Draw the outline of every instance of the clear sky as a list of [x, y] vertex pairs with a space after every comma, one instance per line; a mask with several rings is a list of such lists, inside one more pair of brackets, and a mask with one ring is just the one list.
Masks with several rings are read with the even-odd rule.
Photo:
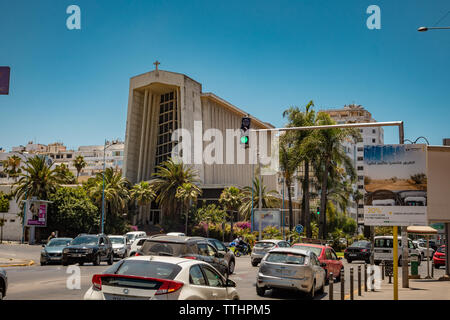
[[[339, 108], [351, 103], [361, 104], [370, 111], [377, 121], [405, 120], [405, 138], [413, 140], [419, 136], [426, 136], [432, 144], [441, 145], [443, 137], [450, 137], [450, 30], [416, 32], [419, 26], [433, 26], [450, 8], [449, 0], [409, 1], [353, 0], [341, 1], [329, 0], [253, 1], [249, 0], [203, 1], [118, 0], [114, 1], [72, 0], [52, 0], [20, 1], [0, 0], [0, 66], [11, 66], [10, 96], [0, 96], [0, 147], [8, 149], [32, 140], [46, 144], [60, 140], [71, 148], [91, 144], [102, 144], [105, 139], [121, 138], [125, 136], [129, 81], [130, 77], [153, 70], [155, 59], [161, 62], [160, 69], [183, 73], [202, 83], [204, 92], [212, 92], [254, 116], [278, 126], [283, 126], [282, 111], [291, 105], [304, 106], [310, 100], [315, 101], [316, 109]], [[67, 6], [75, 4], [81, 8], [81, 30], [67, 30]], [[381, 10], [381, 30], [369, 30], [366, 25], [368, 5], [377, 4]], [[386, 128], [385, 143], [398, 143], [398, 136], [395, 128]], [[450, 14], [438, 24], [450, 26]]]

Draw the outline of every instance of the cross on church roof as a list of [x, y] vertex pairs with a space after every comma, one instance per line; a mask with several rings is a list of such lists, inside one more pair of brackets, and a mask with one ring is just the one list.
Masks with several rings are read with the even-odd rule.
[[155, 65], [155, 70], [158, 71], [158, 67], [160, 64], [160, 62], [156, 60], [153, 64]]

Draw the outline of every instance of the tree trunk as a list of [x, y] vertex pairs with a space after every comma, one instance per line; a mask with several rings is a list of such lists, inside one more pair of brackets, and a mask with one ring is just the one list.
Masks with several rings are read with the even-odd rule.
[[312, 238], [311, 220], [310, 205], [309, 200], [310, 202], [309, 185], [309, 161], [305, 161], [305, 165], [304, 186], [304, 191], [303, 189], [304, 196], [305, 206], [304, 204], [305, 210], [305, 217], [304, 215], [305, 221], [305, 225], [307, 236], [308, 238]]
[[322, 239], [326, 239], [327, 232], [326, 227], [326, 212], [327, 192], [327, 188], [328, 176], [329, 166], [330, 160], [327, 158], [325, 162], [324, 170], [322, 178], [321, 189], [320, 211], [320, 216], [319, 233]]
[[233, 241], [233, 223], [234, 217], [234, 213], [232, 210], [230, 217], [231, 218], [230, 221], [231, 227], [230, 238], [230, 242]]
[[293, 217], [292, 202], [292, 198], [290, 184], [287, 186], [288, 192], [289, 210], [289, 230], [290, 232], [293, 228]]

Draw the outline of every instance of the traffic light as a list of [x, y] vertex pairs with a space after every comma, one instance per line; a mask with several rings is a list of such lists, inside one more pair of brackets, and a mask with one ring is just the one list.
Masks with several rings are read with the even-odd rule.
[[316, 215], [320, 215], [320, 207], [317, 207], [316, 213], [318, 214]]
[[251, 120], [251, 118], [247, 117], [243, 117], [241, 123], [241, 130], [240, 143], [246, 148], [250, 147], [249, 146], [249, 132]]

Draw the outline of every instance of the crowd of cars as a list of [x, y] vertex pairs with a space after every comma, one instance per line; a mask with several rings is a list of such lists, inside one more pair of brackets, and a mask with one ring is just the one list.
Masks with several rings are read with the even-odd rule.
[[[236, 257], [230, 247], [217, 239], [200, 237], [188, 237], [181, 233], [160, 234], [149, 236], [143, 231], [134, 231], [123, 235], [81, 234], [74, 238], [53, 238], [42, 248], [40, 263], [44, 265], [58, 263], [63, 265], [92, 263], [97, 266], [104, 262], [111, 266], [104, 272], [93, 276], [91, 286], [83, 298], [89, 300], [112, 300], [145, 299], [168, 300], [200, 299], [211, 300], [238, 300], [239, 296], [236, 287], [236, 283], [228, 277], [235, 272]], [[340, 281], [341, 272], [344, 267], [342, 259], [328, 244], [302, 243], [291, 244], [283, 240], [269, 239], [257, 241], [251, 251], [250, 262], [253, 267], [259, 267], [256, 279], [256, 294], [263, 297], [267, 291], [272, 289], [302, 292], [309, 298], [321, 293], [333, 273], [333, 281]], [[363, 261], [369, 264], [373, 249], [374, 262], [378, 265], [381, 261], [392, 260], [393, 252], [393, 236], [381, 236], [374, 239], [374, 248], [370, 241], [357, 241], [345, 249], [344, 256], [348, 263], [355, 261]], [[408, 239], [408, 255], [418, 255], [422, 260], [432, 256], [435, 268], [445, 265], [445, 246], [434, 249], [435, 243], [429, 243], [429, 247], [422, 241], [412, 241]], [[0, 299], [5, 296], [8, 284], [6, 272], [0, 268]], [[399, 264], [403, 250], [399, 250]], [[401, 248], [401, 237], [399, 237], [399, 248]], [[120, 262], [114, 263], [115, 258]]]

